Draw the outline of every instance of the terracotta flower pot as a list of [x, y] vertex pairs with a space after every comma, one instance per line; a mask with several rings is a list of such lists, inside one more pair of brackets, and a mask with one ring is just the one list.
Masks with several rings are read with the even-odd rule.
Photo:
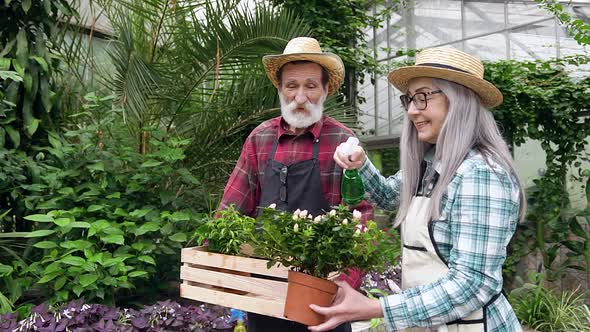
[[300, 272], [289, 271], [288, 276], [288, 287], [284, 312], [285, 317], [300, 323], [310, 326], [321, 324], [325, 321], [324, 316], [316, 313], [308, 307], [311, 303], [321, 306], [329, 306], [332, 302], [338, 288], [336, 284], [331, 281], [315, 277]]

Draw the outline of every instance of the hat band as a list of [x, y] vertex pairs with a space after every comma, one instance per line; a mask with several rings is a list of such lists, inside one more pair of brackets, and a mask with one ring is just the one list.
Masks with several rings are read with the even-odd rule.
[[448, 65], [441, 64], [435, 63], [420, 63], [422, 64], [418, 64], [418, 66], [425, 66], [441, 68], [454, 70], [457, 71], [473, 75], [473, 74], [467, 71], [463, 70], [459, 68]]

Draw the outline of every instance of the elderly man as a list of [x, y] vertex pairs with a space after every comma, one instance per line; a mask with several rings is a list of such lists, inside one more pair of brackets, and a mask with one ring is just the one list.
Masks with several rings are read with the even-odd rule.
[[[323, 113], [323, 105], [327, 96], [337, 91], [344, 79], [344, 67], [340, 57], [332, 53], [322, 52], [318, 42], [314, 38], [299, 37], [291, 40], [282, 54], [262, 57], [267, 75], [278, 90], [281, 106], [281, 116], [266, 121], [253, 130], [244, 143], [240, 158], [226, 186], [219, 209], [223, 209], [232, 204], [245, 215], [256, 216], [259, 208], [275, 204], [277, 209], [290, 211], [304, 209], [314, 216], [325, 213], [341, 202], [340, 188], [342, 169], [333, 161], [333, 155], [338, 145], [354, 134], [349, 128]], [[254, 314], [248, 314], [248, 332], [273, 331], [307, 331], [307, 327], [297, 323]], [[363, 213], [363, 221], [372, 218], [372, 206], [364, 201], [354, 208]], [[350, 325], [344, 324], [333, 331], [350, 331]], [[348, 279], [356, 287], [360, 281]]]

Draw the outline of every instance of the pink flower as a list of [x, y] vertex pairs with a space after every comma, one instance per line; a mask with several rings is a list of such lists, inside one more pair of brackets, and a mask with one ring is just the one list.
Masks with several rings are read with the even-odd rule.
[[353, 212], [353, 218], [356, 219], [360, 219], [362, 217], [362, 213], [359, 211], [355, 209]]

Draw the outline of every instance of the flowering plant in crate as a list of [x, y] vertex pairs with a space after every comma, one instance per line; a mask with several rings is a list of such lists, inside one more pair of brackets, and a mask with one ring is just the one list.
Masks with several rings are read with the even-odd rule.
[[369, 221], [365, 224], [360, 221], [361, 213], [357, 211], [351, 212], [344, 206], [340, 206], [323, 215], [312, 216], [306, 210], [292, 212], [278, 211], [271, 206], [263, 210], [257, 221], [262, 227], [262, 231], [255, 234], [253, 244], [256, 255], [270, 260], [269, 266], [279, 263], [295, 271], [326, 279], [331, 272], [340, 272], [352, 266], [364, 270], [378, 270], [384, 268], [386, 263], [394, 261], [398, 252], [398, 243], [387, 233], [379, 229], [375, 221]]

